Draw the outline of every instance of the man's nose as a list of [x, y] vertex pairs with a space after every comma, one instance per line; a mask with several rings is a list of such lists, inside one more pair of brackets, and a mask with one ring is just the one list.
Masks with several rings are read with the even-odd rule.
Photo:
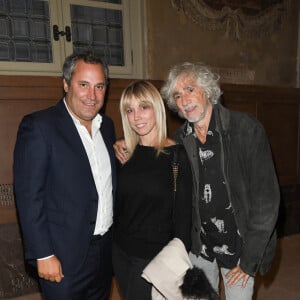
[[182, 102], [183, 107], [184, 106], [190, 103], [189, 96], [188, 97], [187, 93], [183, 93], [182, 96], [181, 100]]
[[89, 91], [88, 95], [89, 99], [95, 99], [96, 97], [95, 89], [92, 87], [88, 89], [90, 90]]

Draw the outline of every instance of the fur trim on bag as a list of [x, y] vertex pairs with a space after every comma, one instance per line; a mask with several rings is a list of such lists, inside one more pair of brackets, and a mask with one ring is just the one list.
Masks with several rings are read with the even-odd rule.
[[194, 266], [193, 268], [187, 270], [183, 280], [183, 284], [180, 287], [182, 294], [183, 295], [185, 299], [204, 300], [216, 300], [220, 299], [218, 294], [213, 288], [202, 269], [200, 269]]

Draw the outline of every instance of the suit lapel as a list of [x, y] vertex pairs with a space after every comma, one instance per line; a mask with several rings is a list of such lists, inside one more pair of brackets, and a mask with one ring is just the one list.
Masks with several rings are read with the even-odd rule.
[[89, 168], [91, 175], [92, 175], [90, 166], [87, 154], [86, 153], [84, 146], [82, 142], [79, 134], [73, 120], [70, 115], [66, 108], [63, 100], [61, 100], [56, 106], [60, 114], [59, 115], [60, 117], [58, 121], [58, 126], [60, 127], [60, 131], [61, 131], [65, 138], [65, 139], [70, 141], [70, 145], [72, 145], [72, 151], [76, 153], [80, 156], [80, 158], [78, 162], [79, 163], [85, 164]]
[[[85, 149], [73, 120], [72, 119], [66, 108], [63, 99], [56, 106], [60, 116], [58, 121], [58, 125], [60, 129], [66, 140], [70, 140], [70, 145], [72, 145], [72, 150], [77, 153], [80, 157], [78, 163], [89, 169], [89, 173], [93, 181], [93, 177], [89, 161]], [[115, 142], [113, 128], [111, 128], [105, 116], [102, 116], [103, 120], [100, 129], [105, 145], [109, 154], [111, 164], [114, 190], [116, 186], [116, 167], [115, 154], [113, 148], [113, 143]]]

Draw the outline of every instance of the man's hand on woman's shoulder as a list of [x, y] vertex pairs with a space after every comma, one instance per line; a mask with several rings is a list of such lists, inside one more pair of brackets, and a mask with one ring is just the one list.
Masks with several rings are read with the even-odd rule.
[[122, 137], [122, 139], [118, 139], [113, 146], [115, 153], [115, 154], [117, 158], [120, 162], [120, 163], [124, 164], [127, 160], [127, 154], [128, 152], [126, 146], [125, 141]]

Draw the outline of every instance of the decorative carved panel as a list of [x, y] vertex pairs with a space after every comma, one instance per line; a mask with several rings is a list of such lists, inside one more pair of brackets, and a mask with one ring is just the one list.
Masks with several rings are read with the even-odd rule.
[[287, 20], [290, 4], [290, 0], [266, 0], [262, 1], [254, 0], [240, 0], [238, 1], [228, 0], [171, 0], [173, 6], [178, 12], [182, 12], [193, 22], [197, 24], [205, 31], [217, 31], [222, 32], [225, 37], [232, 35], [237, 39], [252, 38], [257, 38], [266, 36], [276, 30], [280, 29], [284, 21]]

